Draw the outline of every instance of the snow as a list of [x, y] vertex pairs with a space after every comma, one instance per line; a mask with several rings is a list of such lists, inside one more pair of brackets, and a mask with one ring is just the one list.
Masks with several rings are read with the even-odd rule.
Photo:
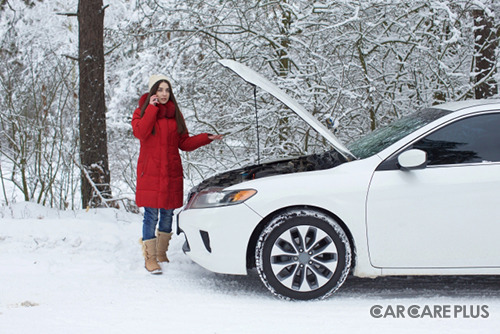
[[[174, 235], [169, 252], [170, 263], [163, 266], [164, 275], [150, 275], [143, 267], [142, 253], [138, 241], [141, 231], [141, 215], [115, 209], [96, 209], [73, 211], [58, 211], [27, 202], [0, 206], [0, 333], [135, 333], [155, 330], [165, 333], [424, 333], [496, 333], [500, 324], [500, 294], [497, 277], [413, 277], [362, 279], [350, 277], [337, 293], [324, 301], [292, 302], [277, 299], [264, 287], [256, 273], [252, 271], [249, 276], [232, 276], [212, 273], [191, 262], [182, 251], [183, 236]], [[481, 312], [482, 317], [472, 318], [462, 311], [458, 316], [417, 318], [388, 316], [380, 319], [370, 316], [370, 309], [377, 304], [385, 310], [390, 308], [418, 306], [421, 311], [427, 306], [431, 308], [448, 306], [453, 310], [457, 308], [474, 309], [478, 306], [486, 306], [487, 313]]]

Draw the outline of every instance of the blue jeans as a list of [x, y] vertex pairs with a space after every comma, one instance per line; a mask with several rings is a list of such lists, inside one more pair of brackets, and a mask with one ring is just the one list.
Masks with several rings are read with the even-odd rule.
[[155, 238], [155, 234], [156, 226], [158, 222], [158, 217], [160, 218], [159, 223], [158, 230], [162, 232], [171, 233], [172, 227], [173, 209], [165, 210], [167, 209], [160, 209], [145, 207], [144, 217], [143, 222], [143, 241]]

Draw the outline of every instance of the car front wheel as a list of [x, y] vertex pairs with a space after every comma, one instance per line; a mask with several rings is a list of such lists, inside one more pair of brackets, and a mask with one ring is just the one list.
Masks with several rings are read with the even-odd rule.
[[317, 211], [305, 209], [293, 209], [275, 216], [261, 234], [256, 247], [256, 263], [259, 276], [268, 289], [280, 298], [305, 300], [326, 298], [337, 290], [344, 282], [349, 272], [351, 264], [351, 247], [346, 234], [339, 224], [330, 216]]

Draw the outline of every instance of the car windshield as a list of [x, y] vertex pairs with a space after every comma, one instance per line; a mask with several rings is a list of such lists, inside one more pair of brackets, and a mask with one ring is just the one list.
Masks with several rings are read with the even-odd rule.
[[399, 119], [386, 126], [379, 128], [346, 146], [358, 159], [363, 159], [373, 155], [381, 151], [407, 135], [443, 116], [451, 112], [449, 110], [429, 108], [430, 109], [424, 109]]

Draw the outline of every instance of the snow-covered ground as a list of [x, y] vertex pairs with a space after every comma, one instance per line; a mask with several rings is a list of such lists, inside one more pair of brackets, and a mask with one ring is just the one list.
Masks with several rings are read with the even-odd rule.
[[[164, 274], [160, 276], [149, 275], [144, 269], [140, 245], [141, 216], [114, 209], [94, 209], [87, 211], [59, 211], [24, 202], [0, 208], [0, 333], [139, 333], [153, 331], [159, 333], [497, 333], [500, 326], [500, 277], [430, 277], [361, 279], [350, 277], [342, 288], [330, 298], [324, 301], [292, 302], [277, 299], [263, 287], [255, 271], [248, 276], [234, 276], [214, 274], [193, 263], [182, 252], [183, 236], [174, 236], [169, 254], [171, 263], [164, 266]], [[410, 309], [414, 314], [424, 317], [414, 319], [407, 314]], [[384, 315], [381, 319], [371, 316], [370, 310], [377, 316]]]

